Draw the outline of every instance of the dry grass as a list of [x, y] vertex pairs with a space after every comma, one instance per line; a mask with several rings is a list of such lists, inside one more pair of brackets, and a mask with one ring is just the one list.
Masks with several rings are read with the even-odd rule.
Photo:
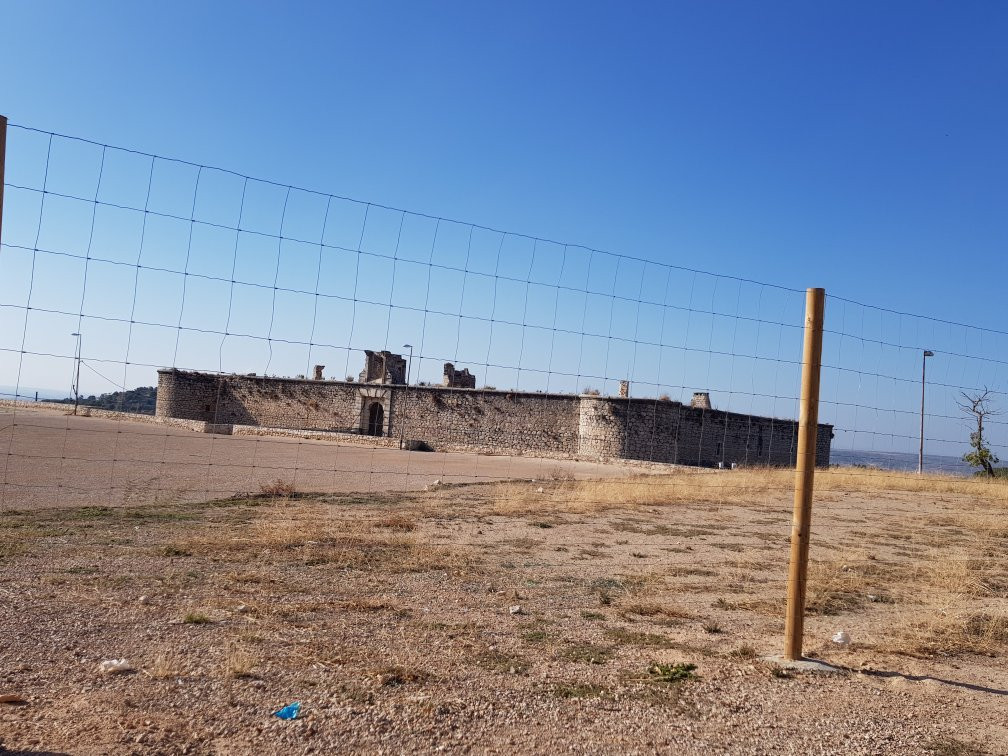
[[[166, 638], [192, 645], [182, 657], [158, 655], [146, 673], [159, 679], [210, 677], [217, 686], [253, 674], [262, 678], [247, 689], [302, 687], [322, 673], [344, 680], [346, 700], [385, 695], [435, 695], [460, 683], [502, 686], [505, 680], [538, 681], [548, 666], [551, 681], [576, 680], [555, 696], [593, 697], [630, 673], [638, 685], [647, 664], [672, 662], [673, 650], [703, 661], [705, 678], [743, 673], [757, 657], [780, 646], [792, 473], [784, 470], [681, 471], [606, 481], [546, 480], [461, 486], [408, 495], [293, 496], [129, 509], [94, 507], [24, 516], [0, 512], [0, 542], [62, 559], [28, 560], [11, 551], [11, 575], [30, 568], [33, 583], [68, 605], [98, 606], [101, 586], [114, 575], [105, 558], [114, 537], [116, 554], [128, 555], [115, 575], [153, 599], [147, 604], [124, 603], [121, 610], [143, 627], [160, 615]], [[1004, 653], [1008, 648], [1008, 535], [1002, 495], [1004, 483], [855, 471], [821, 472], [816, 481], [823, 496], [814, 516], [806, 632], [810, 651], [854, 666], [896, 654], [885, 666], [904, 669], [920, 663], [905, 657]], [[840, 627], [850, 630], [855, 642], [847, 651], [834, 648], [828, 637]], [[149, 648], [147, 659], [180, 645]], [[847, 491], [843, 508], [833, 505]], [[522, 615], [507, 612], [517, 602]]]
[[1008, 504], [1008, 480], [1001, 478], [976, 477], [972, 478], [934, 474], [917, 475], [913, 473], [850, 467], [832, 467], [827, 470], [816, 471], [816, 490], [827, 491], [876, 493], [881, 491], [917, 492], [935, 495], [940, 494], [963, 496], [976, 501], [984, 501], [998, 505]]
[[159, 654], [152, 664], [148, 673], [153, 679], [166, 680], [176, 678], [181, 674], [181, 669], [177, 660], [171, 656], [164, 654]]
[[394, 513], [377, 519], [373, 522], [373, 526], [377, 528], [385, 528], [393, 531], [406, 532], [411, 532], [415, 530], [417, 526], [416, 520], [400, 513]]
[[297, 504], [284, 509], [282, 516], [274, 509], [237, 532], [229, 527], [227, 539], [205, 528], [170, 548], [190, 553], [245, 562], [263, 558], [300, 560], [308, 566], [325, 564], [346, 569], [389, 569], [396, 572], [420, 572], [437, 569], [454, 571], [473, 568], [474, 560], [466, 553], [452, 548], [431, 543], [426, 536], [412, 533], [416, 523], [398, 515], [371, 520], [337, 518], [331, 509], [321, 505]]
[[225, 656], [223, 666], [223, 670], [225, 677], [236, 679], [252, 677], [256, 659], [254, 655], [246, 649], [236, 645], [232, 645], [228, 650]]
[[548, 513], [589, 513], [609, 510], [675, 504], [747, 502], [766, 499], [775, 489], [777, 471], [762, 470], [758, 471], [734, 471], [728, 476], [710, 471], [678, 471], [669, 474], [632, 476], [628, 478], [584, 481], [570, 480], [547, 483], [538, 494], [539, 485], [522, 482], [503, 482], [494, 486], [492, 514], [513, 516]]
[[917, 657], [954, 656], [967, 653], [995, 656], [1001, 654], [1008, 645], [1008, 616], [1003, 612], [970, 611], [965, 606], [957, 611], [936, 613], [919, 611], [899, 622], [898, 633], [877, 645], [883, 651]]
[[[369, 613], [387, 611], [391, 611], [398, 614], [405, 612], [403, 607], [396, 603], [383, 598], [373, 597], [355, 597], [343, 603], [344, 608], [351, 611]], [[409, 615], [407, 611], [403, 616]]]
[[[569, 480], [549, 482], [539, 494], [539, 484], [509, 481], [494, 485], [492, 513], [503, 515], [520, 515], [549, 513], [586, 513], [610, 510], [676, 504], [694, 505], [701, 504], [760, 506], [779, 503], [793, 491], [794, 473], [791, 469], [773, 468], [749, 468], [733, 470], [694, 469], [678, 469], [667, 474], [641, 475], [615, 479], [581, 481]], [[960, 496], [994, 505], [1008, 505], [1008, 479], [969, 478], [927, 474], [923, 475], [852, 467], [834, 467], [817, 471], [815, 485], [818, 493], [877, 493], [881, 491], [908, 492]], [[1008, 526], [1002, 524], [989, 524], [992, 534], [1006, 534]]]
[[640, 618], [646, 618], [654, 622], [666, 622], [689, 619], [693, 617], [692, 613], [686, 610], [667, 603], [647, 602], [638, 601], [620, 605], [620, 615], [625, 619], [632, 620]]
[[[866, 612], [885, 618], [867, 646], [914, 656], [999, 652], [1008, 647], [1004, 620], [1008, 610], [1008, 480], [913, 474], [858, 468], [832, 468], [816, 472], [816, 488], [820, 503], [819, 528], [839, 528], [844, 538], [817, 538], [810, 563], [807, 608], [811, 614], [859, 616]], [[495, 485], [483, 511], [500, 516], [601, 515], [619, 510], [634, 513], [633, 519], [621, 518], [609, 526], [615, 533], [654, 537], [657, 544], [675, 538], [677, 544], [700, 546], [699, 542], [725, 528], [744, 542], [735, 548], [751, 548], [751, 539], [772, 537], [752, 531], [753, 521], [736, 520], [739, 530], [733, 533], [729, 507], [781, 512], [781, 518], [761, 522], [784, 527], [793, 489], [793, 470], [753, 468], [733, 471], [677, 470], [668, 474], [590, 481], [565, 480], [547, 483], [538, 494], [538, 484], [510, 482]], [[768, 573], [766, 560], [737, 560], [741, 591], [760, 594], [732, 603], [732, 609], [776, 617], [782, 612], [781, 602], [760, 585], [782, 586], [787, 566], [782, 562]], [[627, 601], [627, 588], [617, 582], [596, 586], [602, 606], [613, 604], [620, 593], [619, 614], [625, 619], [662, 620], [662, 604], [652, 601], [660, 587], [654, 583]], [[722, 563], [694, 562], [665, 566], [663, 576], [675, 581], [678, 591], [726, 590]], [[654, 515], [670, 504], [675, 509], [659, 518], [677, 517], [678, 512], [692, 511], [687, 521], [654, 523]], [[720, 578], [718, 589], [677, 580], [693, 576]], [[782, 532], [773, 549], [786, 556], [786, 533]], [[850, 502], [843, 513], [833, 505], [842, 498]]]
[[866, 602], [875, 600], [868, 597], [888, 596], [893, 587], [901, 585], [901, 579], [905, 581], [905, 571], [864, 554], [855, 555], [851, 554], [841, 559], [827, 560], [813, 560], [809, 563], [806, 607], [807, 611], [820, 614], [836, 614], [854, 609]]
[[266, 496], [290, 498], [295, 492], [295, 487], [289, 480], [279, 479], [260, 485], [259, 490], [260, 494]]

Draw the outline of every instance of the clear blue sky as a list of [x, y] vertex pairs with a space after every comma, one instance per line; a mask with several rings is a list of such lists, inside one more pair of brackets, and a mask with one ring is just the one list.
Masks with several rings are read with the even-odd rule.
[[[797, 288], [824, 286], [830, 294], [895, 309], [1008, 331], [999, 289], [1008, 269], [1008, 154], [1004, 147], [1008, 126], [1008, 7], [1000, 3], [546, 3], [263, 4], [241, 3], [48, 3], [2, 2], [0, 109], [12, 122], [223, 168], [302, 187], [636, 257]], [[857, 371], [915, 376], [913, 348], [929, 338], [940, 349], [986, 359], [934, 362], [937, 377], [951, 386], [1003, 382], [1004, 338], [836, 307], [830, 309], [835, 329], [906, 346], [884, 357], [837, 338], [826, 353]], [[705, 362], [704, 373], [664, 365], [662, 354], [639, 357], [638, 382], [689, 388], [720, 382], [732, 391], [742, 379], [758, 393], [793, 395], [793, 376], [756, 378], [754, 366]], [[505, 251], [517, 278], [542, 265], [541, 280], [594, 289], [592, 275], [633, 299], [667, 273], [646, 267], [584, 272], [582, 284], [560, 279], [545, 261], [556, 249]], [[723, 309], [801, 322], [800, 295], [752, 304], [761, 292], [683, 277], [686, 308], [735, 296]], [[429, 338], [421, 378], [437, 379], [444, 354], [486, 367], [485, 334], [468, 320]], [[641, 320], [694, 331], [674, 342], [713, 347], [726, 331], [713, 322], [685, 324], [649, 314], [608, 312], [610, 332], [634, 320], [637, 340], [669, 340], [667, 333], [641, 334]], [[912, 407], [912, 384], [898, 382], [865, 396], [864, 379], [835, 374], [832, 395], [862, 405]], [[523, 367], [546, 348], [530, 333], [510, 338], [497, 332], [498, 364]], [[38, 176], [38, 141], [11, 131], [22, 161], [9, 157], [9, 179]], [[426, 265], [395, 273], [416, 284], [395, 293], [449, 298], [460, 283], [449, 278], [421, 286]], [[275, 234], [283, 198], [264, 190], [242, 213]], [[133, 288], [132, 280], [95, 275], [92, 285], [102, 303], [77, 302], [71, 310], [92, 312]], [[368, 337], [378, 347], [421, 339], [407, 312]], [[273, 283], [276, 248], [242, 251], [250, 278]], [[29, 199], [9, 190], [3, 242], [32, 231], [11, 215], [28, 218]], [[534, 293], [511, 315], [519, 322], [545, 322], [557, 301]], [[0, 384], [42, 386], [42, 367], [11, 368], [8, 352]], [[357, 222], [349, 205], [326, 227], [325, 241], [340, 246]], [[167, 205], [181, 206], [187, 176], [159, 174]], [[240, 342], [212, 350], [224, 369], [246, 369]], [[296, 198], [283, 228], [303, 216], [306, 239], [320, 209]], [[373, 217], [363, 248], [395, 233], [396, 217]], [[241, 186], [223, 183], [210, 191], [221, 214], [240, 199]], [[454, 310], [474, 315], [490, 296], [473, 283]], [[154, 228], [144, 240], [148, 264], [169, 241], [170, 229]], [[618, 380], [621, 352], [580, 373]], [[55, 300], [65, 296], [59, 266], [39, 270]], [[88, 157], [62, 155], [85, 194]], [[235, 304], [234, 318], [249, 321], [264, 309], [254, 298]], [[109, 221], [128, 261], [139, 246], [122, 226]], [[140, 335], [136, 349], [158, 342], [151, 364], [171, 364], [158, 337]], [[573, 330], [590, 331], [595, 305], [583, 303]], [[564, 361], [584, 358], [585, 345], [554, 345]], [[954, 414], [951, 389], [935, 399], [934, 414]], [[499, 380], [541, 388], [543, 380], [506, 374]], [[38, 322], [29, 328], [44, 339], [64, 326]], [[226, 276], [232, 260], [219, 255], [206, 264]], [[475, 256], [494, 268], [494, 240]], [[419, 250], [432, 229], [411, 225]], [[141, 293], [139, 307], [174, 306]], [[792, 416], [793, 404], [756, 408]], [[497, 291], [502, 308], [524, 296]], [[5, 248], [9, 271], [26, 261]], [[132, 337], [110, 332], [99, 339], [118, 344]], [[336, 308], [319, 316], [335, 323], [346, 316]], [[739, 352], [737, 328], [722, 348]], [[346, 283], [331, 271], [331, 292]], [[298, 276], [292, 261], [280, 275]], [[84, 389], [109, 390], [96, 379]], [[550, 388], [578, 388], [557, 379]]]

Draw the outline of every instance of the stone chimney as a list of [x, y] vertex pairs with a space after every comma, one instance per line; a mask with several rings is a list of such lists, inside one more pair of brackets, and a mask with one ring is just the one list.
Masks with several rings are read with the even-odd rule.
[[711, 409], [710, 397], [708, 392], [694, 392], [691, 402], [691, 407], [703, 409]]
[[630, 382], [628, 381], [624, 380], [620, 381], [619, 394], [621, 398], [629, 398]]
[[324, 365], [314, 365], [314, 374], [313, 379], [317, 381], [323, 380], [323, 375]]

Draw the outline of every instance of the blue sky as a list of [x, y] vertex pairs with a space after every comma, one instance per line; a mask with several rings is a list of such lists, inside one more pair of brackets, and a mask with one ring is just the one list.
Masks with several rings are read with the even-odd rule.
[[[933, 435], [955, 453], [963, 431], [953, 401], [959, 386], [1004, 387], [1005, 336], [937, 321], [1008, 330], [996, 286], [1006, 274], [1007, 56], [1003, 45], [1008, 9], [997, 3], [532, 4], [306, 4], [282, 10], [240, 3], [95, 4], [4, 2], [0, 109], [12, 122], [277, 181], [279, 186], [135, 155], [10, 129], [7, 182], [30, 189], [7, 189], [0, 271], [5, 283], [0, 384], [61, 389], [79, 320], [88, 342], [85, 392], [153, 381], [153, 364], [297, 374], [317, 360], [335, 377], [358, 371], [362, 346], [423, 345], [417, 375], [436, 381], [444, 358], [474, 367], [482, 382], [527, 388], [610, 390], [628, 376], [643, 396], [711, 388], [720, 407], [793, 416], [803, 288], [822, 285], [831, 294], [823, 396], [835, 402], [824, 418], [850, 430], [841, 442], [861, 448], [912, 448], [920, 346], [934, 348]], [[571, 245], [495, 233], [434, 219], [449, 218]], [[100, 205], [48, 196], [40, 214], [41, 182], [50, 192], [100, 199]], [[837, 298], [930, 316], [938, 321], [891, 315]], [[327, 193], [416, 212], [412, 216], [337, 198]], [[33, 256], [32, 314], [24, 327]], [[114, 204], [151, 209], [156, 215], [119, 210]]]

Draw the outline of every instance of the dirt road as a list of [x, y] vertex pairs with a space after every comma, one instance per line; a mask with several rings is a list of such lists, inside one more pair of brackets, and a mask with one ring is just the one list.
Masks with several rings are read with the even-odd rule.
[[436, 480], [453, 483], [519, 478], [538, 479], [563, 475], [580, 478], [625, 475], [630, 468], [620, 465], [457, 453], [410, 452], [297, 439], [211, 435], [147, 423], [66, 415], [46, 410], [0, 409], [0, 506], [8, 508], [97, 505], [154, 501], [192, 501], [258, 491], [261, 485], [280, 479], [292, 483], [298, 491], [355, 492], [422, 489]]

